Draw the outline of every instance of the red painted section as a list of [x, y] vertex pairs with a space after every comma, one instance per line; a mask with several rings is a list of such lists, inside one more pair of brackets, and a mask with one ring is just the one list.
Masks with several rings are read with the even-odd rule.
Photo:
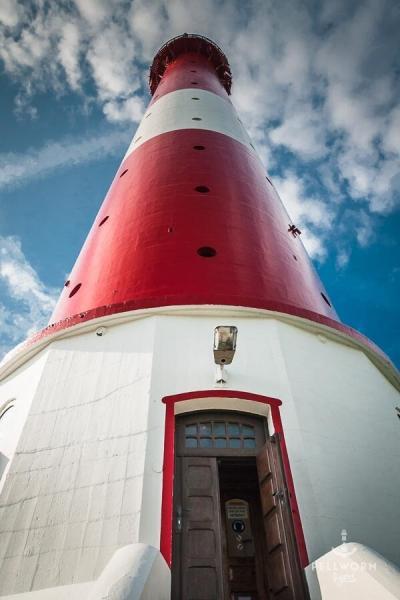
[[164, 400], [166, 404], [164, 448], [163, 477], [162, 506], [161, 511], [161, 525], [160, 550], [166, 561], [171, 567], [172, 557], [172, 538], [173, 516], [173, 498], [174, 476], [174, 445], [175, 431], [174, 402]]
[[288, 454], [280, 413], [279, 407], [271, 405], [271, 415], [275, 431], [278, 435], [281, 450], [283, 465], [285, 473], [294, 528], [301, 566], [304, 568], [309, 564], [309, 560], [305, 540], [295, 489]]
[[[324, 300], [321, 293], [327, 294], [316, 274], [299, 238], [288, 232], [289, 218], [275, 191], [266, 178], [262, 166], [254, 153], [228, 136], [207, 130], [180, 130], [153, 137], [130, 154], [122, 165], [102, 206], [52, 317], [53, 322], [99, 307], [134, 301], [137, 307], [146, 306], [152, 297], [159, 306], [170, 304], [227, 304], [260, 307], [282, 305], [288, 313], [300, 308], [335, 320], [337, 314]], [[198, 255], [197, 250], [202, 247], [215, 247], [216, 256], [208, 259]], [[202, 193], [194, 190], [198, 186], [207, 186], [209, 193]], [[200, 151], [192, 148], [197, 144], [206, 148]], [[79, 283], [80, 289], [70, 297], [71, 293]]]
[[296, 497], [284, 435], [279, 409], [282, 402], [278, 399], [241, 391], [227, 390], [203, 390], [164, 397], [163, 401], [166, 405], [163, 482], [162, 503], [160, 549], [167, 563], [171, 566], [172, 558], [173, 495], [174, 461], [174, 443], [175, 427], [174, 406], [176, 402], [187, 400], [215, 397], [226, 398], [236, 398], [263, 403], [271, 406], [271, 415], [275, 430], [279, 438], [293, 519], [296, 539], [299, 553], [300, 561], [303, 568], [309, 564], [309, 560]]
[[212, 66], [205, 57], [194, 54], [186, 54], [177, 58], [174, 62], [169, 64], [162, 79], [159, 84], [151, 101], [150, 105], [155, 102], [164, 95], [173, 91], [191, 88], [204, 90], [212, 92], [226, 99], [230, 102], [227, 92], [222, 86]]

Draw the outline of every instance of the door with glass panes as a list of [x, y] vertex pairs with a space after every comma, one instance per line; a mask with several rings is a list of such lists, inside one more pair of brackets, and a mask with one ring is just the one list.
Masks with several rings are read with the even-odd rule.
[[215, 411], [206, 413], [198, 412], [178, 417], [176, 421], [172, 587], [172, 598], [187, 600], [294, 600], [306, 598], [304, 577], [299, 564], [281, 458], [278, 437], [269, 437], [265, 419], [244, 413]]

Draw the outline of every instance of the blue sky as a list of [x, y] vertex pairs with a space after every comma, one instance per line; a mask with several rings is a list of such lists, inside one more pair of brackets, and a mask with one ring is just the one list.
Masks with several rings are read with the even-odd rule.
[[373, 339], [396, 363], [400, 364], [398, 333], [400, 194], [400, 58], [398, 50], [400, 7], [393, 2], [301, 1], [168, 0], [125, 1], [87, 0], [22, 2], [3, 0], [0, 4], [1, 115], [0, 120], [0, 355], [46, 324], [57, 296], [71, 268], [148, 101], [147, 70], [155, 51], [170, 37], [189, 30], [213, 38], [226, 52], [233, 71], [233, 101], [295, 223], [302, 229], [305, 244], [342, 320]]

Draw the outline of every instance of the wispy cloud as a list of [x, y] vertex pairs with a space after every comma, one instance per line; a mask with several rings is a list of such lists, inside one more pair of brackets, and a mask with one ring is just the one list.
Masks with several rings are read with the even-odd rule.
[[15, 186], [20, 185], [34, 178], [42, 177], [57, 169], [88, 163], [104, 157], [122, 153], [128, 144], [131, 136], [129, 131], [119, 129], [108, 133], [82, 138], [67, 138], [63, 140], [50, 142], [41, 148], [31, 148], [23, 153], [6, 153], [0, 154], [0, 189], [9, 186]]
[[45, 326], [52, 311], [59, 291], [45, 285], [41, 280], [38, 274], [26, 258], [23, 252], [20, 241], [17, 237], [11, 236], [4, 237], [0, 236], [0, 295], [2, 299], [0, 303], [0, 357], [11, 346], [23, 340], [37, 330]]
[[[316, 11], [315, 3], [263, 0], [248, 2], [244, 11], [241, 0], [152, 0], [135, 0], [128, 8], [124, 0], [82, 0], [27, 3], [3, 0], [0, 10], [0, 56], [6, 73], [19, 87], [15, 105], [20, 114], [36, 115], [35, 92], [45, 90], [78, 92], [78, 101], [87, 107], [88, 88], [110, 123], [138, 121], [142, 113], [148, 65], [157, 49], [167, 38], [193, 29], [216, 40], [226, 52], [231, 62], [234, 76], [233, 100], [289, 210], [303, 222], [305, 244], [314, 257], [322, 261], [327, 254], [327, 224], [317, 223], [317, 210], [322, 204], [329, 223], [354, 243], [365, 245], [360, 232], [366, 219], [370, 233], [381, 215], [388, 215], [400, 205], [400, 57], [398, 50], [400, 12], [396, 3], [388, 1], [358, 0], [354, 2], [322, 0]], [[33, 176], [40, 159], [42, 174], [62, 163], [64, 150], [54, 142], [35, 156], [33, 151], [21, 157], [3, 155], [0, 159], [0, 186]], [[100, 156], [94, 139], [82, 144], [72, 141], [64, 143], [70, 152], [64, 163], [95, 159]], [[343, 202], [359, 213], [360, 227], [346, 227], [340, 222]], [[341, 240], [337, 243], [338, 262], [343, 268], [350, 253]], [[117, 151], [118, 142], [111, 134], [104, 143], [109, 152]], [[305, 184], [304, 173], [315, 180], [314, 190]], [[298, 178], [297, 190], [293, 178]]]

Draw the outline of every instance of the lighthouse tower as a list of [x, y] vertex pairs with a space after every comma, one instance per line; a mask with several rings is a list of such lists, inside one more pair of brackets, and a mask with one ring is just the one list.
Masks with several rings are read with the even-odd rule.
[[227, 58], [216, 44], [202, 36], [185, 34], [166, 43], [156, 55], [150, 70], [151, 102], [120, 166], [64, 288], [48, 327], [10, 354], [1, 366], [0, 417], [1, 486], [0, 505], [0, 597], [28, 599], [142, 599], [229, 600], [328, 598], [335, 585], [320, 566], [321, 557], [336, 551], [336, 560], [369, 556], [383, 563], [370, 549], [393, 561], [399, 560], [399, 423], [396, 413], [400, 376], [381, 350], [359, 333], [341, 323], [303, 247], [300, 230], [286, 212], [230, 100], [231, 74]]

